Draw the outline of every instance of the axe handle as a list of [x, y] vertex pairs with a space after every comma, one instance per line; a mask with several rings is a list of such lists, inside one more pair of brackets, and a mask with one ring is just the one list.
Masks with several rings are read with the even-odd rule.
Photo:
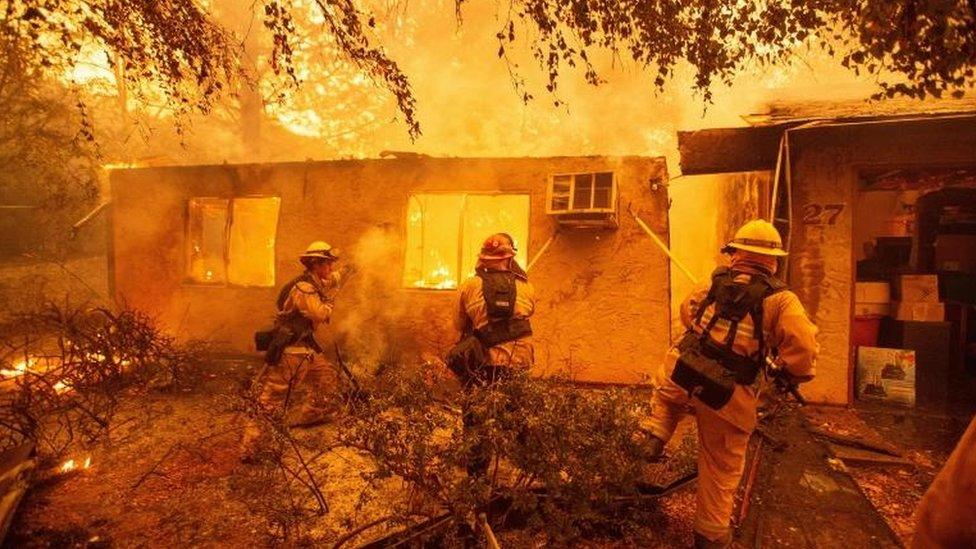
[[680, 260], [676, 258], [667, 246], [661, 240], [647, 225], [631, 207], [627, 207], [629, 211], [641, 228], [680, 270], [681, 272], [685, 274], [692, 283], [698, 284], [699, 280]]

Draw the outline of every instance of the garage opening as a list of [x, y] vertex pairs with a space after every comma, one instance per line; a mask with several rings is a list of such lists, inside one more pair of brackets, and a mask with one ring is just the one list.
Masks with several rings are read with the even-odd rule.
[[901, 404], [940, 408], [970, 406], [976, 393], [976, 167], [900, 169], [862, 172], [854, 213], [854, 254], [857, 266], [852, 343], [856, 348], [857, 364], [855, 374], [857, 398], [889, 401]]

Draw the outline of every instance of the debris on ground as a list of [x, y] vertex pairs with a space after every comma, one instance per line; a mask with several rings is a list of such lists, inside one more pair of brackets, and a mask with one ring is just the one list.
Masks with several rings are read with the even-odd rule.
[[793, 407], [765, 421], [763, 427], [769, 435], [785, 444], [780, 451], [763, 451], [748, 512], [737, 528], [737, 543], [745, 547], [831, 547], [850, 546], [899, 547], [898, 539], [848, 474], [835, 464], [830, 463], [824, 446], [802, 427], [804, 414]]
[[829, 455], [828, 462], [833, 469], [848, 474], [904, 546], [909, 545], [915, 530], [914, 513], [922, 496], [949, 455], [966, 424], [963, 419], [919, 410], [879, 405], [862, 404], [854, 408], [828, 407], [807, 407], [803, 409], [806, 430], [820, 439]]

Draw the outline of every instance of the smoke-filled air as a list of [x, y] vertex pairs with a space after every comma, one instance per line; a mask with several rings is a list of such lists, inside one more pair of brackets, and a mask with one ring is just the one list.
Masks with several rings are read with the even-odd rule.
[[667, 0], [620, 2], [589, 0], [0, 0], [0, 547], [696, 547], [976, 547], [976, 172], [976, 3], [972, 0]]

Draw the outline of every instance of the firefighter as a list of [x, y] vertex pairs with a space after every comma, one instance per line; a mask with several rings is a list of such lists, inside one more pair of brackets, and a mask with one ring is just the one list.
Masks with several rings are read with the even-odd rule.
[[[513, 239], [505, 233], [498, 233], [485, 240], [480, 251], [475, 274], [460, 284], [455, 326], [461, 333], [461, 339], [449, 353], [448, 364], [461, 381], [466, 390], [490, 385], [514, 370], [527, 370], [533, 365], [534, 352], [531, 340], [532, 329], [529, 320], [535, 309], [534, 290], [525, 272], [514, 259], [516, 252]], [[478, 445], [472, 450], [468, 465], [469, 474], [482, 477], [487, 470], [490, 458], [486, 442]], [[478, 429], [488, 418], [481, 417], [470, 409], [462, 412], [465, 430]]]
[[[301, 404], [299, 412], [288, 424], [292, 427], [309, 427], [327, 422], [335, 411], [339, 379], [336, 368], [324, 355], [316, 337], [317, 330], [329, 322], [333, 312], [334, 294], [338, 287], [340, 274], [333, 269], [339, 257], [337, 250], [324, 241], [314, 241], [300, 256], [300, 261], [305, 268], [304, 272], [283, 287], [276, 301], [276, 314], [272, 340], [265, 355], [266, 366], [258, 381], [258, 402], [267, 409], [282, 415], [287, 413], [291, 398], [301, 384], [308, 389], [308, 394]], [[259, 426], [251, 422], [246, 426], [243, 443], [245, 460], [250, 459], [261, 433]]]
[[670, 349], [656, 380], [651, 415], [648, 423], [650, 455], [659, 458], [682, 416], [689, 411], [695, 415], [699, 442], [697, 504], [694, 533], [696, 547], [728, 547], [732, 540], [731, 520], [733, 496], [742, 477], [748, 440], [757, 422], [757, 379], [764, 370], [766, 356], [774, 356], [781, 375], [789, 376], [788, 383], [800, 383], [812, 379], [818, 350], [815, 325], [811, 322], [797, 296], [775, 277], [779, 257], [786, 256], [779, 233], [772, 224], [763, 220], [754, 220], [743, 225], [722, 251], [732, 257], [730, 266], [716, 269], [709, 284], [695, 289], [681, 306], [681, 319], [687, 330], [679, 344]]
[[911, 545], [912, 549], [931, 549], [976, 547], [976, 418], [974, 418], [939, 473], [925, 493], [916, 512], [917, 527]]

